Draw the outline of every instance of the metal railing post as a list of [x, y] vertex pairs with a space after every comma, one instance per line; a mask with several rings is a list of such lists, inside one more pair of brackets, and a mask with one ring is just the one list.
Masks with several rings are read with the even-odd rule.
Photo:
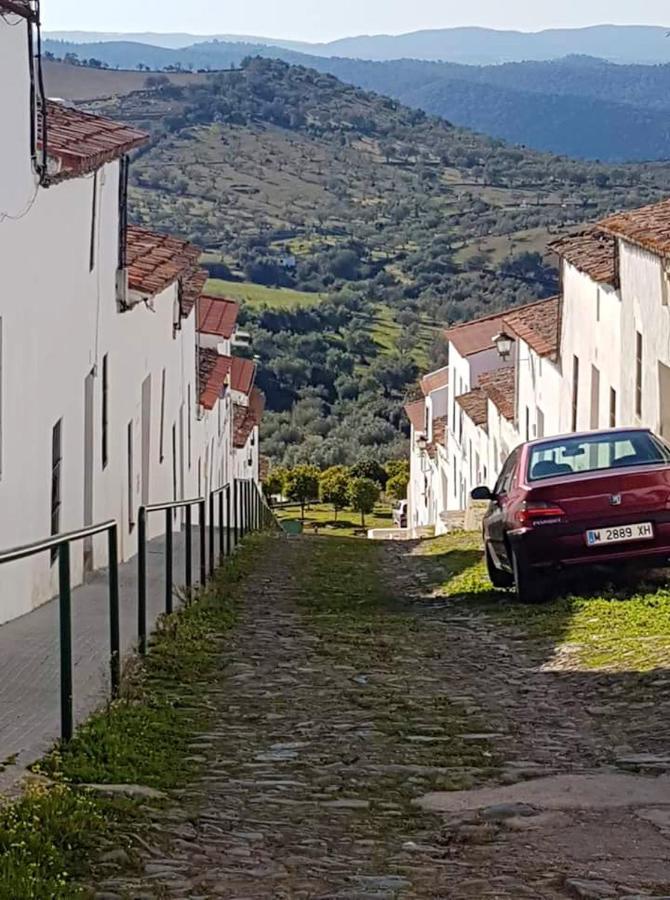
[[169, 616], [173, 611], [173, 520], [172, 522], [173, 513], [171, 509], [166, 509], [165, 514], [166, 523], [165, 544], [166, 572], [165, 573], [165, 611]]
[[225, 557], [224, 548], [224, 492], [227, 488], [223, 488], [218, 495], [219, 530], [219, 566], [223, 563]]
[[121, 684], [121, 655], [120, 632], [120, 614], [118, 564], [118, 526], [114, 525], [108, 532], [109, 597], [110, 637], [110, 659], [111, 695], [113, 700], [119, 696]]
[[147, 515], [145, 507], [140, 507], [138, 515], [138, 647], [140, 655], [145, 655], [147, 651], [147, 592], [146, 529]]
[[[203, 588], [207, 582], [207, 547], [206, 516], [207, 504], [205, 500], [201, 500], [199, 504], [199, 519], [200, 555], [200, 584]], [[214, 556], [213, 547], [213, 536], [212, 534], [211, 551], [212, 565]], [[212, 517], [212, 529], [213, 527], [213, 515]], [[212, 566], [212, 574], [213, 572], [213, 564]]]
[[226, 556], [230, 558], [231, 552], [231, 542], [232, 538], [231, 525], [231, 486], [230, 483], [226, 485]]
[[[214, 492], [211, 492], [209, 496], [209, 567], [210, 575], [214, 575], [215, 565], [215, 526], [214, 522], [215, 504], [215, 497]], [[202, 522], [200, 526], [204, 529], [204, 525]]]
[[185, 585], [190, 600], [190, 594], [192, 586], [192, 509], [190, 505], [186, 507], [186, 522], [185, 527], [186, 535], [185, 558]]
[[70, 571], [70, 543], [63, 543], [59, 549], [59, 614], [60, 636], [60, 692], [61, 714], [61, 736], [64, 743], [71, 740], [74, 728], [73, 697], [72, 629], [72, 617]]
[[234, 544], [236, 549], [239, 542], [239, 518], [238, 514], [239, 510], [239, 487], [238, 480], [234, 478], [233, 487], [233, 501], [234, 523]]

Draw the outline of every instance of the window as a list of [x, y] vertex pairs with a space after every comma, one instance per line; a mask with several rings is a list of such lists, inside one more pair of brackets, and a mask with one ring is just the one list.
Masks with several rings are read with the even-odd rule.
[[92, 207], [91, 216], [90, 242], [89, 255], [89, 271], [91, 272], [95, 269], [96, 255], [97, 227], [98, 184], [98, 174], [96, 170], [93, 177]]
[[162, 464], [164, 460], [164, 437], [165, 415], [166, 376], [166, 371], [164, 368], [162, 372], [161, 393], [160, 420], [159, 449], [159, 462]]
[[127, 476], [128, 480], [127, 485], [128, 519], [128, 528], [131, 533], [135, 527], [134, 504], [134, 493], [133, 489], [134, 473], [133, 421], [128, 422], [127, 431]]
[[119, 184], [118, 211], [119, 215], [118, 219], [119, 223], [119, 253], [118, 268], [123, 271], [126, 267], [128, 216], [128, 193], [129, 171], [129, 161], [127, 156], [123, 156], [120, 163]]
[[660, 271], [661, 269], [661, 289], [662, 305], [668, 306], [670, 302], [670, 272], [666, 266], [667, 264], [661, 262]]
[[643, 341], [641, 333], [636, 332], [636, 370], [635, 393], [635, 412], [638, 417], [642, 417], [642, 377], [643, 355]]
[[599, 428], [599, 407], [600, 385], [600, 374], [598, 368], [592, 365], [591, 380], [591, 400], [590, 423], [590, 427], [593, 431]]
[[[51, 512], [50, 531], [51, 535], [56, 535], [60, 532], [62, 484], [62, 419], [55, 424], [52, 433], [52, 456], [51, 479]], [[58, 556], [58, 550], [54, 548], [51, 552], [51, 558], [52, 564]]]
[[618, 432], [592, 435], [581, 438], [571, 437], [549, 441], [533, 448], [529, 461], [528, 476], [530, 481], [564, 477], [577, 474], [655, 464], [668, 465], [670, 461], [670, 448], [648, 431], [622, 431]]
[[528, 441], [530, 440], [530, 411], [529, 407], [525, 407], [525, 440]]
[[573, 356], [573, 363], [572, 390], [572, 431], [577, 431], [578, 419], [579, 382], [579, 360], [577, 356]]
[[108, 390], [109, 386], [108, 375], [108, 355], [104, 354], [102, 362], [102, 424], [101, 442], [102, 464], [104, 470], [108, 464]]
[[611, 388], [610, 391], [609, 414], [609, 426], [612, 428], [616, 427], [617, 411], [617, 394], [614, 388]]
[[519, 451], [515, 450], [510, 456], [505, 463], [500, 474], [498, 481], [494, 489], [495, 496], [507, 494], [513, 484], [516, 466], [519, 456]]
[[190, 472], [192, 463], [192, 425], [191, 421], [192, 411], [191, 385], [189, 383], [188, 388], [188, 408], [187, 413], [188, 417], [187, 422], [187, 436], [188, 458], [188, 466]]
[[600, 322], [601, 318], [601, 297], [600, 290], [596, 287], [596, 322]]
[[198, 490], [198, 496], [201, 497], [202, 495], [202, 468], [201, 457], [198, 460], [197, 468]]
[[544, 437], [545, 430], [544, 415], [543, 411], [538, 407], [536, 409], [536, 436], [540, 438]]

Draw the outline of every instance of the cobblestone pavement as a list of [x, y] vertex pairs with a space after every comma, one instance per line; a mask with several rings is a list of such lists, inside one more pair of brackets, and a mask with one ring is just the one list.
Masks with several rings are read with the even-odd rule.
[[[218, 710], [217, 728], [193, 741], [192, 753], [209, 759], [203, 778], [175, 795], [167, 809], [153, 811], [153, 828], [144, 832], [139, 845], [141, 875], [121, 876], [109, 862], [109, 878], [98, 886], [98, 898], [177, 898], [390, 900], [394, 898], [630, 898], [670, 896], [670, 795], [669, 778], [667, 678], [660, 673], [631, 677], [564, 671], [530, 650], [513, 630], [502, 631], [464, 604], [432, 602], [417, 595], [418, 561], [398, 546], [370, 550], [367, 564], [394, 581], [393, 594], [374, 617], [366, 618], [348, 608], [327, 618], [314, 611], [308, 574], [326, 538], [275, 539], [246, 588], [244, 615], [230, 642], [225, 680], [208, 690]], [[420, 798], [444, 791], [467, 792], [457, 812], [427, 812]], [[348, 562], [331, 557], [330, 589], [342, 592]], [[574, 776], [574, 790], [552, 798], [552, 776]], [[538, 788], [531, 802], [514, 799], [532, 780]], [[476, 788], [504, 786], [501, 803], [490, 790], [481, 801]], [[580, 789], [580, 777], [596, 774], [599, 788]], [[635, 772], [614, 802], [622, 771]]]

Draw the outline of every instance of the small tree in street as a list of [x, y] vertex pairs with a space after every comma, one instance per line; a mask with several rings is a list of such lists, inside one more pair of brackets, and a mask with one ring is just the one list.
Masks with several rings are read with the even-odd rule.
[[313, 466], [301, 465], [288, 471], [284, 484], [284, 491], [288, 499], [301, 504], [301, 518], [304, 522], [306, 504], [319, 498], [319, 470]]
[[381, 489], [385, 488], [388, 478], [388, 474], [382, 465], [374, 459], [363, 459], [358, 462], [352, 467], [351, 472], [352, 477], [359, 479], [367, 479], [377, 483]]
[[409, 475], [404, 473], [399, 473], [388, 480], [386, 490], [387, 494], [393, 499], [398, 501], [406, 499], [409, 482]]
[[361, 513], [361, 523], [363, 528], [365, 528], [365, 516], [373, 512], [376, 504], [379, 500], [381, 491], [379, 485], [370, 479], [366, 478], [355, 478], [350, 482], [349, 493], [349, 502], [353, 510]]
[[274, 496], [283, 496], [285, 483], [287, 475], [287, 470], [282, 468], [275, 468], [270, 471], [263, 483], [263, 489], [266, 499], [271, 503]]
[[320, 494], [322, 502], [332, 505], [335, 513], [335, 520], [337, 522], [338, 512], [346, 507], [349, 502], [349, 490], [351, 479], [349, 471], [345, 466], [334, 466], [321, 473], [320, 480]]

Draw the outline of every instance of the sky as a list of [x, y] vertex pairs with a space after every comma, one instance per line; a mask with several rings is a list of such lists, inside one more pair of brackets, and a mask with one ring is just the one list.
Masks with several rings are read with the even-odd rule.
[[311, 41], [325, 41], [351, 35], [384, 33], [395, 34], [422, 29], [469, 25], [526, 30], [537, 30], [550, 27], [569, 27], [605, 23], [670, 25], [670, 5], [667, 0], [643, 0], [637, 4], [629, 0], [564, 0], [560, 3], [538, 0], [471, 0], [465, 3], [447, 0], [338, 0], [329, 3], [325, 0], [170, 0], [96, 0], [90, 3], [79, 0], [42, 0], [42, 16], [45, 29], [134, 32], [145, 31], [202, 34], [241, 34]]

